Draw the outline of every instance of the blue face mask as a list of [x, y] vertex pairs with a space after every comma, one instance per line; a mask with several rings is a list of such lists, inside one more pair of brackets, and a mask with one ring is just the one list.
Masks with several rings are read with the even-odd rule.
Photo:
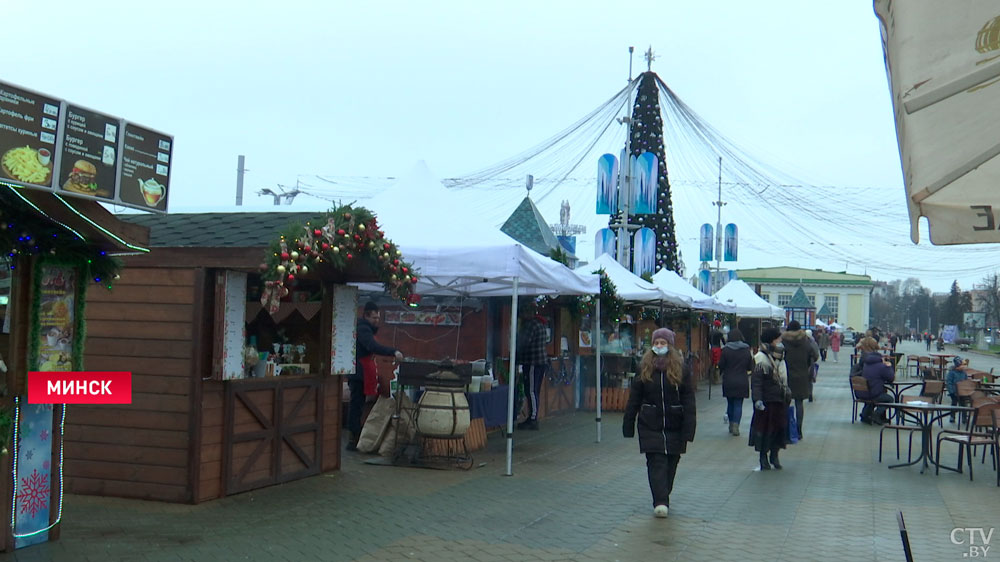
[[669, 351], [669, 347], [665, 346], [655, 346], [651, 349], [655, 354], [661, 356], [666, 355]]

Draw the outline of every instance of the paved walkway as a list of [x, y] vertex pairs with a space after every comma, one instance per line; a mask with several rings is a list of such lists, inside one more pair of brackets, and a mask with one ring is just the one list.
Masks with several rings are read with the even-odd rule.
[[[0, 560], [172, 560], [266, 560], [289, 561], [324, 560], [501, 560], [723, 560], [856, 561], [904, 559], [895, 518], [897, 510], [904, 511], [916, 561], [963, 560], [970, 547], [951, 543], [955, 527], [1000, 527], [1000, 492], [990, 465], [976, 465], [976, 481], [957, 473], [920, 474], [916, 467], [890, 470], [877, 462], [878, 427], [851, 423], [846, 353], [840, 363], [822, 362], [814, 403], [806, 403], [805, 440], [783, 452], [784, 471], [756, 471], [757, 456], [742, 437], [730, 437], [722, 420], [724, 402], [716, 385], [709, 401], [705, 387], [698, 394], [699, 425], [696, 439], [680, 462], [669, 519], [653, 519], [643, 460], [636, 441], [620, 437], [621, 414], [605, 414], [603, 442], [597, 444], [593, 413], [583, 412], [543, 421], [541, 431], [521, 433], [516, 438], [514, 477], [504, 477], [504, 443], [492, 433], [488, 450], [475, 454], [479, 467], [467, 472], [364, 465], [362, 455], [348, 454], [342, 471], [195, 506], [80, 496], [67, 496], [62, 540], [0, 556]], [[1000, 533], [996, 533], [985, 559], [1000, 559]], [[742, 426], [745, 435], [750, 418], [746, 414]], [[946, 456], [954, 463], [954, 449]]]

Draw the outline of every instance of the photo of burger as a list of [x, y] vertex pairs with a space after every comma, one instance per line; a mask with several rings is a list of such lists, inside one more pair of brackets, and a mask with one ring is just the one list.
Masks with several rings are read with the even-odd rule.
[[97, 181], [97, 169], [93, 164], [85, 160], [77, 160], [63, 186], [63, 189], [72, 192], [97, 196], [106, 196], [108, 192], [100, 192]]

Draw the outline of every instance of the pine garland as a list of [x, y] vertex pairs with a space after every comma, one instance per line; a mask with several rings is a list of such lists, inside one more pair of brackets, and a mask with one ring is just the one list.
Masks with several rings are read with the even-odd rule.
[[11, 190], [19, 189], [0, 182], [0, 253], [11, 258], [37, 256], [54, 257], [61, 262], [75, 266], [87, 266], [86, 279], [90, 279], [109, 289], [121, 270], [123, 265], [120, 259], [108, 255], [106, 251], [96, 247], [94, 243], [78, 237], [64, 227], [29, 206]]
[[297, 276], [306, 274], [319, 263], [326, 263], [341, 271], [358, 262], [374, 272], [389, 294], [403, 302], [413, 298], [413, 289], [418, 281], [417, 273], [412, 264], [402, 259], [402, 253], [395, 244], [385, 236], [372, 212], [362, 207], [344, 205], [328, 211], [325, 223], [318, 224], [290, 225], [270, 246], [269, 251], [260, 267], [265, 286], [262, 302], [275, 311], [280, 298], [288, 294], [287, 286], [295, 283]]

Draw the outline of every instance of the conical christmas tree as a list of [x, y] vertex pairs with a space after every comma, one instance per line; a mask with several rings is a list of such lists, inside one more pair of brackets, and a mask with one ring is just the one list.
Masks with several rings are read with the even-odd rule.
[[631, 142], [630, 146], [632, 155], [637, 156], [644, 152], [649, 152], [657, 156], [658, 172], [656, 209], [655, 214], [642, 214], [630, 216], [630, 222], [653, 230], [656, 237], [656, 270], [664, 268], [680, 273], [679, 249], [676, 240], [670, 185], [668, 178], [663, 139], [663, 125], [660, 113], [658, 79], [654, 72], [648, 71], [641, 75], [632, 113]]

